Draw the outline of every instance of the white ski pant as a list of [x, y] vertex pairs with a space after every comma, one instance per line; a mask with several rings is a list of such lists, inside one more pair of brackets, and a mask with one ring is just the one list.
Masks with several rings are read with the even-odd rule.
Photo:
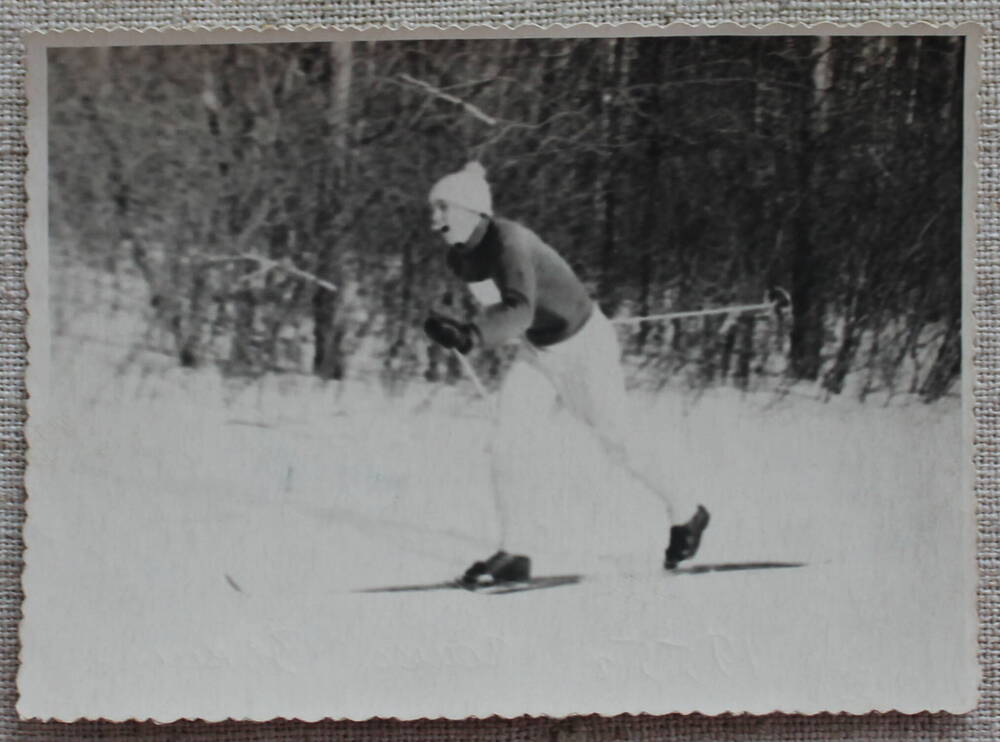
[[606, 316], [595, 306], [590, 318], [572, 338], [551, 346], [538, 347], [524, 341], [500, 391], [496, 427], [492, 449], [493, 482], [500, 525], [501, 548], [506, 548], [510, 539], [517, 540], [517, 534], [508, 533], [511, 521], [509, 489], [518, 466], [518, 444], [528, 435], [545, 435], [546, 431], [526, 427], [542, 422], [554, 411], [552, 404], [553, 389], [562, 405], [577, 419], [589, 427], [612, 462], [662, 502], [669, 520], [674, 520], [667, 492], [636, 466], [627, 444], [628, 423], [625, 382], [616, 332]]

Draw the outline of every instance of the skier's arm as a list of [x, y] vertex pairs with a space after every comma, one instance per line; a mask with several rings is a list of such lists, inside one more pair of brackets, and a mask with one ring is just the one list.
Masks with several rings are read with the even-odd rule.
[[500, 293], [500, 301], [486, 307], [474, 324], [484, 347], [492, 347], [500, 345], [523, 334], [531, 325], [535, 310], [537, 283], [535, 270], [529, 253], [522, 244], [506, 244], [502, 253], [496, 282]]

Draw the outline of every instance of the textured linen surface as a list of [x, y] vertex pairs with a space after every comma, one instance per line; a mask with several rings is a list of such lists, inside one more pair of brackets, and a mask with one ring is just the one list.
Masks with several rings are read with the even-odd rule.
[[[996, 460], [1000, 447], [1000, 225], [1000, 0], [973, 2], [902, 0], [874, 2], [779, 0], [738, 3], [714, 0], [679, 2], [643, 0], [444, 0], [340, 0], [337, 4], [315, 0], [253, 2], [166, 0], [71, 2], [64, 0], [0, 0], [2, 51], [0, 176], [0, 448], [0, 733], [2, 739], [61, 740], [360, 740], [603, 740], [911, 740], [936, 739], [988, 741], [1000, 739], [1000, 588], [996, 582], [1000, 573], [1000, 465]], [[15, 711], [22, 546], [25, 391], [24, 386], [24, 256], [22, 226], [27, 207], [22, 186], [26, 151], [24, 140], [25, 113], [22, 31], [115, 26], [129, 29], [206, 26], [429, 24], [479, 23], [670, 22], [714, 23], [821, 22], [857, 23], [875, 20], [893, 23], [978, 21], [984, 28], [978, 204], [979, 232], [976, 247], [978, 344], [976, 368], [977, 478], [980, 585], [980, 658], [983, 675], [979, 710], [967, 716], [923, 715], [721, 717], [642, 717], [396, 722], [388, 719], [364, 722], [178, 723], [171, 724], [86, 722], [70, 724], [17, 721]]]

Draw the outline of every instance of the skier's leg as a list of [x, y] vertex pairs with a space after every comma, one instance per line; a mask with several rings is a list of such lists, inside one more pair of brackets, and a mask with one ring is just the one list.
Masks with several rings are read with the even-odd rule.
[[671, 496], [662, 482], [649, 476], [644, 469], [636, 465], [631, 449], [627, 445], [626, 394], [618, 344], [614, 329], [602, 314], [596, 313], [581, 333], [580, 341], [572, 346], [573, 354], [562, 359], [558, 388], [574, 412], [594, 430], [610, 459], [632, 478], [660, 500], [671, 524], [669, 541], [662, 566], [672, 570], [681, 561], [693, 557], [698, 550], [702, 534], [709, 523], [709, 513], [700, 505], [689, 521], [677, 524]]
[[709, 512], [700, 504], [688, 522], [677, 524], [671, 496], [662, 482], [652, 478], [635, 463], [631, 449], [627, 446], [626, 397], [623, 373], [620, 362], [620, 353], [614, 329], [603, 315], [597, 315], [593, 332], [581, 347], [581, 353], [587, 356], [580, 363], [581, 369], [587, 369], [573, 376], [578, 382], [569, 386], [579, 395], [578, 412], [595, 430], [610, 458], [632, 477], [660, 499], [671, 523], [670, 538], [663, 565], [672, 570], [679, 562], [693, 557], [698, 550], [702, 534], [709, 523]]
[[661, 479], [654, 478], [636, 463], [634, 454], [628, 445], [627, 400], [624, 375], [620, 360], [620, 349], [614, 329], [603, 314], [596, 310], [594, 314], [580, 333], [570, 341], [569, 353], [554, 364], [558, 378], [557, 385], [560, 395], [570, 411], [592, 429], [609, 459], [645, 490], [659, 500], [671, 523], [675, 522], [672, 497]]
[[551, 382], [532, 360], [534, 351], [524, 346], [505, 378], [500, 391], [495, 428], [491, 450], [491, 478], [499, 529], [499, 549], [511, 551], [517, 548], [518, 534], [513, 500], [526, 486], [517, 480], [525, 471], [524, 458], [528, 452], [524, 448], [531, 445], [531, 434], [544, 435], [545, 427], [550, 423], [556, 400], [555, 391]]
[[469, 587], [530, 579], [532, 561], [524, 552], [529, 552], [524, 542], [526, 521], [518, 518], [517, 497], [527, 488], [518, 478], [525, 468], [526, 444], [530, 446], [530, 433], [544, 429], [545, 419], [554, 410], [555, 392], [550, 382], [531, 362], [532, 350], [524, 347], [506, 376], [500, 391], [490, 458], [492, 485], [498, 528], [498, 549], [491, 557], [472, 563], [460, 580]]

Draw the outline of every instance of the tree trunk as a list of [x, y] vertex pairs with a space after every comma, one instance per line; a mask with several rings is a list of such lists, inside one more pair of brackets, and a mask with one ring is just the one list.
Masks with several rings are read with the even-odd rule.
[[620, 104], [616, 99], [623, 82], [622, 76], [625, 39], [615, 39], [611, 42], [605, 85], [597, 92], [601, 95], [602, 131], [605, 153], [601, 158], [600, 176], [597, 180], [603, 231], [600, 257], [599, 290], [602, 307], [610, 317], [615, 313], [620, 300], [618, 274], [615, 269], [620, 257], [618, 253], [618, 203], [614, 162], [617, 156], [616, 149], [620, 135]]
[[235, 311], [232, 344], [226, 370], [228, 374], [236, 376], [252, 376], [257, 374], [261, 369], [260, 359], [257, 352], [255, 330], [256, 326], [257, 302], [254, 290], [248, 287], [238, 291], [234, 297]]
[[[330, 134], [330, 157], [332, 161], [326, 194], [330, 200], [336, 199], [336, 206], [343, 212], [347, 207], [347, 201], [344, 197], [346, 186], [349, 181], [347, 171], [350, 157], [349, 142], [350, 109], [353, 68], [352, 42], [338, 41], [329, 45], [329, 61], [332, 68], [330, 97], [327, 118]], [[314, 373], [324, 379], [342, 379], [346, 372], [343, 342], [345, 335], [343, 321], [338, 315], [342, 292], [334, 293], [317, 288], [313, 304], [314, 334]], [[319, 234], [323, 243], [319, 251], [316, 270], [319, 277], [340, 287], [343, 281], [338, 250], [338, 235]], [[318, 208], [321, 212], [330, 208], [330, 204], [319, 202]]]
[[[637, 238], [641, 246], [639, 266], [640, 277], [639, 315], [649, 315], [652, 310], [653, 291], [656, 280], [656, 252], [663, 249], [661, 241], [661, 220], [663, 204], [650, 194], [659, 194], [661, 181], [663, 109], [659, 87], [663, 44], [661, 39], [639, 39], [638, 58], [636, 64], [636, 81], [648, 89], [640, 108], [650, 123], [644, 144], [642, 164], [636, 170], [639, 177], [635, 189], [634, 207], [641, 209], [640, 224], [641, 229]], [[637, 351], [643, 352], [651, 329], [651, 323], [642, 323], [637, 334]]]
[[819, 139], [826, 131], [829, 107], [828, 94], [832, 81], [832, 53], [829, 37], [818, 37], [804, 69], [803, 82], [811, 87], [810, 94], [801, 96], [795, 173], [799, 202], [793, 224], [795, 244], [791, 268], [792, 300], [795, 311], [791, 333], [790, 372], [795, 379], [816, 380], [820, 372], [824, 339], [825, 299], [823, 290], [826, 279], [821, 250], [814, 242], [812, 231], [815, 208], [811, 191], [819, 156]]
[[742, 390], [746, 390], [749, 385], [752, 363], [755, 354], [754, 341], [755, 315], [751, 314], [743, 314], [737, 322], [737, 335], [738, 339], [737, 362], [734, 374], [734, 379], [737, 387]]
[[925, 402], [932, 402], [938, 399], [946, 393], [961, 373], [962, 345], [961, 320], [956, 316], [950, 323], [933, 364], [920, 390], [920, 395]]
[[833, 364], [824, 375], [822, 387], [832, 394], [840, 394], [843, 390], [847, 375], [853, 364], [860, 340], [857, 325], [852, 315], [845, 320], [842, 340], [838, 348]]

